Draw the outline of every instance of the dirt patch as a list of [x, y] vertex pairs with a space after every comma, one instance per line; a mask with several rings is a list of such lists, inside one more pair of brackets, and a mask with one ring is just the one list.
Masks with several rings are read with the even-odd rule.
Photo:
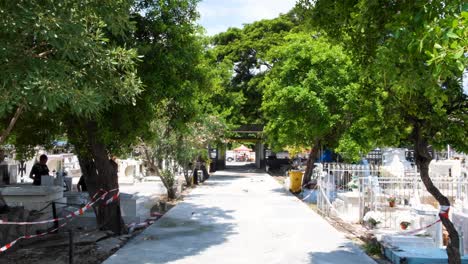
[[[65, 230], [60, 233], [51, 235], [21, 244], [12, 248], [7, 252], [0, 256], [0, 263], [31, 264], [29, 263], [46, 264], [48, 263], [65, 264], [69, 263], [69, 250], [68, 235]], [[100, 263], [112, 254], [119, 248], [124, 245], [129, 238], [128, 236], [113, 236], [110, 233], [104, 236], [100, 236], [95, 240], [89, 240], [84, 242], [80, 242], [80, 238], [93, 234], [103, 233], [102, 231], [94, 230], [86, 232], [76, 230], [73, 237], [78, 240], [74, 247], [74, 255], [73, 253], [74, 263], [78, 264], [91, 263]], [[102, 243], [114, 246], [112, 248], [108, 247], [101, 247]], [[111, 239], [115, 239], [113, 243], [107, 242]], [[133, 236], [141, 231], [131, 234]]]
[[[0, 264], [48, 264], [52, 263], [57, 264], [69, 264], [69, 230], [63, 229], [56, 234], [50, 234], [43, 237], [21, 241], [16, 244], [10, 249], [4, 253], [0, 253]], [[130, 240], [144, 230], [148, 225], [134, 227], [132, 233], [119, 236], [107, 231], [93, 230], [84, 230], [77, 228], [73, 229], [73, 236], [75, 241], [73, 258], [75, 264], [96, 264], [101, 263], [113, 254]], [[157, 221], [164, 214], [184, 199], [184, 198], [193, 188], [183, 188], [181, 195], [176, 199], [168, 201], [167, 196], [161, 196], [159, 203], [151, 208], [151, 213], [155, 216], [150, 218], [151, 222]]]

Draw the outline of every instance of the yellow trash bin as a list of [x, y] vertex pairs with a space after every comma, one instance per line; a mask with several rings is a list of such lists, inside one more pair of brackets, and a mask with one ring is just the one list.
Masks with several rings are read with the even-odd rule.
[[291, 170], [290, 172], [289, 170], [290, 186], [290, 191], [294, 193], [300, 192], [301, 191], [302, 181], [303, 172], [298, 170]]

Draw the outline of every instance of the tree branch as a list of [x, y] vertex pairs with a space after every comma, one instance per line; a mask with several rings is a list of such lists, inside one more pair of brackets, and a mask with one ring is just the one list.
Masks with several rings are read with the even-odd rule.
[[31, 55], [35, 58], [39, 58], [42, 59], [48, 57], [46, 56], [50, 54], [54, 51], [52, 50], [47, 50], [49, 51], [45, 51], [38, 54], [35, 54]]
[[24, 109], [24, 104], [21, 104], [17, 109], [8, 126], [2, 133], [0, 136], [0, 145], [2, 145], [11, 132], [19, 117], [22, 113]]

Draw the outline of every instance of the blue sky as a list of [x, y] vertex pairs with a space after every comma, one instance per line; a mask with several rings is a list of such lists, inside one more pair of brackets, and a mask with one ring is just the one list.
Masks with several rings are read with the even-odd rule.
[[271, 19], [276, 17], [281, 13], [287, 13], [295, 4], [296, 0], [202, 0], [198, 6], [198, 10], [200, 13], [200, 18], [199, 23], [205, 27], [208, 35], [213, 35], [225, 31], [230, 27], [242, 27], [243, 24], [247, 24], [262, 19]]

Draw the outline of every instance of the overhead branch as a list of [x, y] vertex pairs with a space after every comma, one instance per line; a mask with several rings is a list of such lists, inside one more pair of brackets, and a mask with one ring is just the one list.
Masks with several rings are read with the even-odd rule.
[[8, 126], [2, 133], [0, 136], [0, 145], [2, 145], [11, 132], [19, 117], [22, 113], [25, 107], [24, 106], [26, 105], [22, 104], [16, 109], [16, 111], [10, 122]]
[[35, 58], [39, 58], [42, 59], [46, 58], [49, 54], [53, 53], [54, 50], [47, 50], [49, 51], [45, 51], [38, 54], [35, 54], [31, 55]]

